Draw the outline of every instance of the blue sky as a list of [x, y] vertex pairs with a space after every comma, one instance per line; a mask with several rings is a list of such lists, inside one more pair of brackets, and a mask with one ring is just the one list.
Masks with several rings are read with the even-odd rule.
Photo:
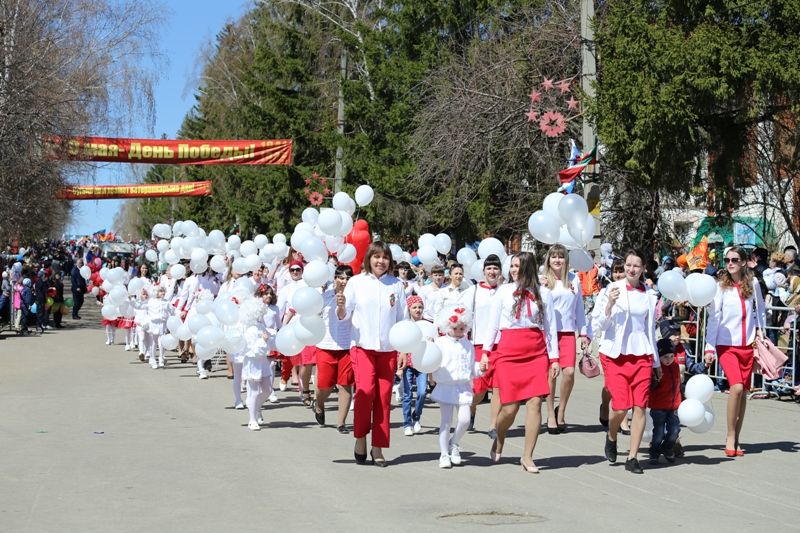
[[[184, 117], [194, 103], [195, 81], [198, 59], [202, 49], [214, 40], [216, 35], [227, 21], [237, 19], [253, 4], [248, 0], [171, 0], [165, 3], [170, 7], [160, 35], [160, 49], [169, 59], [155, 89], [156, 120], [153, 132], [146, 131], [143, 125], [131, 132], [129, 137], [160, 137], [162, 133], [174, 139]], [[122, 201], [118, 200], [73, 201], [74, 211], [72, 221], [66, 232], [70, 234], [90, 234], [101, 229], [112, 230], [114, 216], [121, 207]], [[96, 185], [129, 183], [134, 181], [131, 165], [123, 164], [110, 164], [97, 171]], [[102, 136], [110, 132], [93, 131], [86, 134]], [[139, 174], [147, 167], [141, 166], [135, 171]]]

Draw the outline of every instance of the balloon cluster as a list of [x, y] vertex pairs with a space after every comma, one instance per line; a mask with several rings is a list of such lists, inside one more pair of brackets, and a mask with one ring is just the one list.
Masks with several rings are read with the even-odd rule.
[[710, 377], [704, 374], [699, 374], [690, 378], [686, 383], [685, 392], [686, 399], [682, 401], [678, 409], [678, 416], [681, 423], [695, 433], [704, 433], [710, 430], [713, 426], [715, 417], [712, 405], [710, 401], [714, 391], [714, 384]]
[[528, 220], [528, 228], [532, 236], [537, 240], [545, 244], [561, 244], [569, 250], [569, 256], [570, 266], [579, 271], [587, 271], [591, 269], [594, 261], [585, 249], [594, 236], [596, 228], [596, 224], [593, 216], [589, 214], [587, 204], [583, 197], [577, 194], [564, 194], [556, 192], [548, 195], [543, 202], [543, 209], [533, 213]]
[[[149, 283], [140, 278], [135, 278], [126, 286], [126, 282], [128, 278], [128, 272], [120, 267], [109, 269], [104, 267], [99, 271], [98, 275], [102, 282], [100, 287], [105, 293], [101, 310], [102, 316], [108, 320], [114, 320], [120, 317], [131, 318], [134, 316], [134, 309], [129, 300], [129, 296], [137, 294]], [[84, 275], [83, 269], [80, 275]], [[97, 277], [93, 278], [97, 281]]]
[[681, 302], [688, 301], [692, 306], [702, 307], [711, 303], [715, 298], [717, 291], [717, 284], [715, 279], [710, 275], [699, 273], [692, 273], [684, 279], [681, 269], [674, 268], [665, 272], [659, 277], [658, 284], [659, 292], [667, 298], [674, 301]]
[[423, 373], [430, 373], [440, 369], [442, 362], [442, 351], [432, 340], [438, 336], [437, 328], [431, 323], [426, 321], [405, 320], [394, 324], [389, 333], [389, 342], [397, 351], [410, 354], [415, 369]]

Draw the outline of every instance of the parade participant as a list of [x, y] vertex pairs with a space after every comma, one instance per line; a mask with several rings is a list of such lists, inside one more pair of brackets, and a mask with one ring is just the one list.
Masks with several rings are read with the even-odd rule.
[[269, 331], [263, 319], [265, 312], [265, 306], [261, 298], [249, 297], [240, 305], [240, 322], [239, 327], [242, 331], [245, 342], [245, 348], [236, 357], [242, 356], [243, 362], [242, 375], [247, 384], [247, 407], [249, 411], [249, 418], [248, 429], [258, 431], [263, 423], [263, 419], [261, 415], [261, 407], [264, 401], [272, 393], [273, 369], [268, 357], [270, 352], [275, 350], [274, 341], [274, 334]]
[[[147, 305], [147, 320], [145, 342], [147, 349], [148, 362], [153, 369], [160, 368], [164, 368], [166, 363], [164, 349], [161, 342], [162, 336], [166, 334], [167, 330], [166, 323], [170, 315], [171, 309], [169, 302], [165, 299], [166, 293], [166, 289], [160, 285], [156, 287], [148, 287], [148, 290], [155, 292], [154, 297], [148, 298]], [[158, 360], [156, 360], [156, 351], [158, 351]]]
[[[276, 304], [277, 298], [274, 288], [267, 284], [260, 284], [256, 291], [256, 296], [261, 298], [265, 308], [263, 319], [264, 324], [268, 333], [273, 336], [276, 335], [281, 325], [280, 316], [280, 312]], [[272, 346], [269, 356], [274, 382], [274, 370], [280, 357], [279, 352]], [[268, 397], [269, 403], [278, 403], [278, 398], [274, 390], [274, 385], [271, 384], [271, 391]]]
[[662, 375], [652, 388], [649, 405], [650, 413], [653, 423], [652, 439], [649, 452], [650, 464], [657, 464], [662, 453], [666, 460], [672, 464], [675, 460], [675, 453], [674, 449], [680, 434], [680, 425], [677, 410], [681, 402], [681, 375], [679, 366], [675, 361], [675, 348], [673, 342], [668, 338], [663, 338], [656, 342], [662, 369]]
[[406, 298], [412, 295], [416, 285], [414, 282], [414, 272], [409, 263], [405, 261], [402, 261], [397, 264], [397, 273], [396, 277], [402, 282], [405, 292]]
[[[473, 323], [471, 333], [475, 351], [476, 359], [479, 363], [485, 349], [490, 352], [494, 349], [495, 339], [487, 339], [490, 311], [492, 298], [497, 291], [501, 275], [502, 263], [497, 255], [491, 254], [486, 257], [483, 264], [483, 280], [472, 286], [461, 295], [461, 303], [471, 310], [473, 317]], [[477, 405], [483, 401], [487, 393], [492, 387], [492, 377], [493, 367], [490, 356], [490, 366], [484, 374], [473, 381], [473, 403], [471, 409], [470, 427], [474, 427], [474, 421]], [[499, 391], [494, 389], [491, 396], [489, 435], [492, 439], [496, 438], [496, 422], [500, 407]]]
[[[227, 372], [228, 379], [233, 379], [232, 388], [234, 400], [234, 408], [239, 410], [246, 408], [241, 396], [242, 390], [242, 370], [244, 362], [244, 356], [226, 352]], [[238, 283], [242, 276], [233, 270], [229, 263], [225, 278], [225, 280], [219, 287], [216, 297], [218, 300], [231, 299], [235, 299], [234, 294]], [[231, 326], [225, 326], [226, 331]]]
[[540, 291], [538, 280], [538, 269], [535, 256], [529, 252], [519, 252], [512, 257], [509, 273], [516, 282], [502, 285], [492, 299], [486, 339], [494, 339], [500, 336], [496, 349], [490, 352], [486, 344], [483, 348], [480, 370], [485, 371], [489, 368], [490, 356], [494, 366], [494, 386], [499, 389], [501, 407], [497, 422], [497, 436], [492, 445], [490, 456], [494, 462], [499, 462], [504, 448], [506, 433], [514, 421], [521, 401], [526, 403], [525, 434], [523, 454], [520, 460], [523, 470], [529, 473], [539, 472], [532, 458], [541, 422], [541, 400], [549, 394], [548, 376], [557, 376], [560, 370], [558, 362], [558, 341], [555, 326], [554, 305], [549, 291]]
[[[136, 345], [138, 348], [140, 361], [144, 362], [148, 352], [147, 328], [149, 320], [149, 311], [148, 307], [149, 301], [149, 296], [148, 287], [145, 286], [140, 290], [138, 295], [131, 302], [134, 309], [134, 327], [136, 334]], [[129, 349], [126, 345], [126, 351]]]
[[[404, 436], [412, 436], [422, 430], [420, 421], [428, 389], [427, 374], [421, 372], [411, 366], [406, 366], [402, 371], [402, 404], [404, 420]], [[410, 319], [414, 321], [424, 321], [424, 305], [423, 300], [418, 294], [407, 297], [406, 302]], [[416, 383], [417, 399], [413, 402], [412, 380]]]
[[398, 367], [402, 370], [406, 364], [405, 356], [396, 354], [389, 342], [389, 332], [393, 325], [407, 317], [402, 282], [392, 275], [393, 260], [389, 246], [379, 240], [369, 244], [364, 260], [362, 272], [350, 280], [343, 293], [337, 295], [337, 315], [341, 321], [352, 317], [351, 359], [355, 375], [355, 396], [354, 431], [355, 440], [354, 455], [357, 464], [365, 464], [367, 457], [367, 434], [372, 432], [372, 447], [369, 453], [375, 466], [385, 467], [387, 463], [382, 450], [390, 445], [389, 418], [392, 386], [395, 372]]
[[[437, 264], [430, 269], [430, 283], [423, 285], [419, 285], [414, 289], [416, 293], [423, 298], [425, 312], [424, 316], [426, 320], [433, 321], [438, 299], [441, 293], [440, 292], [444, 285], [445, 279], [444, 266]], [[422, 278], [418, 276], [418, 281], [422, 283]], [[462, 280], [463, 278], [463, 269], [462, 271]]]
[[[57, 330], [63, 328], [62, 320], [64, 309], [64, 287], [61, 272], [53, 275], [51, 291], [53, 288], [55, 293], [53, 297], [54, 304], [53, 305], [53, 316], [54, 326]], [[2, 315], [2, 309], [0, 306], [0, 315]]]
[[737, 246], [728, 249], [724, 256], [724, 269], [719, 273], [718, 287], [715, 297], [709, 307], [706, 331], [705, 362], [712, 365], [716, 357], [730, 386], [727, 404], [727, 430], [725, 448], [725, 455], [729, 457], [744, 456], [739, 439], [745, 414], [747, 394], [750, 388], [754, 362], [754, 344], [756, 337], [764, 339], [765, 317], [764, 301], [760, 285], [755, 278], [753, 271], [747, 265], [748, 256], [745, 250]]
[[[199, 281], [196, 275], [192, 271], [188, 276], [182, 280], [180, 286], [176, 288], [177, 299], [176, 308], [176, 315], [183, 321], [185, 321], [194, 303], [199, 287]], [[195, 360], [193, 341], [191, 340], [181, 341], [179, 348], [179, 354], [182, 362], [191, 357], [192, 361], [197, 363], [197, 371], [199, 379], [207, 379], [208, 375], [201, 360]]]
[[581, 286], [577, 275], [569, 272], [569, 258], [566, 248], [558, 243], [549, 248], [545, 258], [544, 273], [544, 286], [550, 291], [553, 301], [556, 321], [555, 326], [558, 334], [561, 386], [559, 392], [559, 405], [555, 406], [556, 377], [550, 377], [549, 384], [551, 392], [547, 399], [547, 409], [548, 413], [547, 428], [549, 434], [558, 434], [566, 431], [566, 411], [570, 395], [574, 386], [574, 375], [576, 363], [576, 333], [580, 336], [581, 349], [586, 350], [591, 342], [588, 338]]
[[[599, 417], [599, 421], [602, 426], [607, 429], [609, 422], [609, 408], [611, 400], [611, 396], [607, 388], [603, 387], [601, 394], [601, 401]], [[618, 281], [625, 278], [625, 260], [618, 258], [613, 260], [610, 268], [612, 281]], [[591, 331], [596, 332], [601, 335], [603, 334], [599, 329], [599, 321], [601, 318], [601, 310], [595, 307], [592, 313], [592, 324]], [[620, 425], [619, 432], [625, 435], [630, 435], [630, 429], [628, 416], [622, 418]], [[604, 287], [600, 294], [605, 293], [609, 287]], [[605, 362], [601, 358], [601, 365]]]
[[[312, 403], [310, 382], [312, 367], [315, 363], [315, 346], [306, 346], [299, 354], [287, 357], [283, 364], [288, 368], [282, 370], [281, 390], [284, 390], [289, 378], [288, 373], [290, 368], [297, 382], [301, 401], [303, 405], [310, 408]], [[295, 261], [289, 265], [290, 280], [278, 292], [278, 307], [281, 313], [282, 324], [286, 325], [300, 318], [291, 306], [291, 301], [294, 294], [300, 287], [307, 287], [306, 283], [302, 278], [304, 267], [303, 261]]]
[[87, 291], [87, 286], [86, 281], [80, 273], [80, 269], [84, 264], [82, 258], [75, 261], [75, 265], [70, 273], [71, 289], [73, 301], [72, 314], [72, 320], [78, 320], [81, 318], [79, 314], [84, 302], [84, 296]]
[[316, 398], [312, 404], [312, 408], [316, 420], [321, 426], [325, 426], [325, 403], [335, 385], [338, 389], [338, 403], [337, 430], [342, 434], [348, 433], [345, 424], [352, 397], [352, 388], [355, 379], [349, 354], [352, 324], [349, 318], [341, 320], [336, 316], [336, 295], [344, 291], [349, 279], [353, 276], [353, 269], [347, 265], [340, 265], [335, 270], [333, 282], [327, 284], [323, 291], [323, 301], [322, 318], [325, 323], [325, 336], [321, 342], [316, 345], [317, 382]]
[[657, 379], [661, 376], [660, 362], [656, 348], [655, 333], [656, 309], [658, 295], [643, 283], [645, 257], [637, 250], [628, 250], [624, 256], [625, 264], [625, 279], [613, 282], [596, 302], [597, 332], [602, 334], [599, 350], [605, 373], [605, 385], [611, 396], [612, 413], [609, 419], [609, 429], [606, 435], [605, 456], [611, 464], [615, 463], [617, 458], [617, 435], [620, 425], [628, 410], [633, 409], [630, 447], [625, 466], [625, 470], [638, 474], [643, 473], [637, 455], [645, 427], [645, 411], [649, 398], [651, 378], [654, 372]]
[[[441, 288], [437, 293], [437, 297], [435, 302], [436, 308], [433, 313], [434, 317], [437, 317], [439, 312], [447, 306], [459, 301], [462, 295], [468, 288], [467, 284], [464, 281], [464, 268], [462, 264], [455, 263], [449, 267], [450, 281], [447, 285]], [[438, 317], [436, 321], [438, 324]]]
[[[472, 320], [471, 312], [457, 303], [452, 303], [442, 309], [437, 320], [438, 329], [445, 334], [434, 341], [442, 353], [442, 363], [440, 368], [431, 374], [437, 384], [430, 398], [440, 404], [440, 416], [439, 437], [440, 451], [439, 468], [447, 468], [460, 465], [462, 461], [459, 444], [470, 424], [470, 411], [473, 399], [473, 379], [480, 375], [479, 363], [475, 362], [474, 345], [465, 337]], [[457, 416], [457, 423], [451, 438], [450, 431], [454, 410]]]
[[304, 264], [302, 253], [290, 247], [286, 258], [276, 265], [275, 269], [271, 276], [275, 284], [275, 288], [279, 295], [282, 288], [292, 282], [291, 269], [292, 264], [297, 263]]

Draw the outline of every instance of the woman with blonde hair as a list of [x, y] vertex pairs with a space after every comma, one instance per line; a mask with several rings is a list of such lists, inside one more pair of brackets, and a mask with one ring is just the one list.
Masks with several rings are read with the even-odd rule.
[[748, 253], [740, 247], [732, 247], [724, 253], [724, 268], [718, 275], [718, 288], [714, 299], [709, 306], [706, 334], [705, 362], [710, 365], [717, 357], [730, 386], [727, 405], [727, 427], [725, 455], [729, 457], [743, 456], [744, 452], [741, 448], [739, 439], [746, 408], [746, 394], [749, 390], [754, 362], [754, 352], [753, 345], [757, 336], [763, 340], [765, 325], [765, 308], [761, 288], [752, 271], [747, 265]]
[[549, 380], [550, 394], [547, 399], [548, 420], [547, 425], [548, 433], [557, 434], [565, 432], [567, 427], [565, 420], [567, 406], [574, 384], [574, 376], [577, 354], [576, 334], [580, 336], [581, 348], [583, 351], [589, 346], [590, 340], [587, 330], [581, 287], [577, 274], [569, 272], [569, 256], [566, 248], [560, 244], [555, 244], [549, 248], [544, 261], [543, 285], [551, 292], [555, 316], [555, 328], [557, 332], [559, 360], [561, 371], [561, 384], [559, 392], [559, 405], [555, 407], [556, 376], [551, 376]]

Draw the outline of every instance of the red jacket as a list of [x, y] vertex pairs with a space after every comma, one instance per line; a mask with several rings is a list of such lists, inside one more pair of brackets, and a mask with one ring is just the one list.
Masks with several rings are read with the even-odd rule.
[[652, 409], [665, 410], [677, 410], [681, 402], [681, 392], [680, 388], [681, 382], [679, 365], [674, 361], [671, 365], [667, 366], [662, 365], [662, 377], [654, 389], [650, 393], [650, 398], [649, 407]]

